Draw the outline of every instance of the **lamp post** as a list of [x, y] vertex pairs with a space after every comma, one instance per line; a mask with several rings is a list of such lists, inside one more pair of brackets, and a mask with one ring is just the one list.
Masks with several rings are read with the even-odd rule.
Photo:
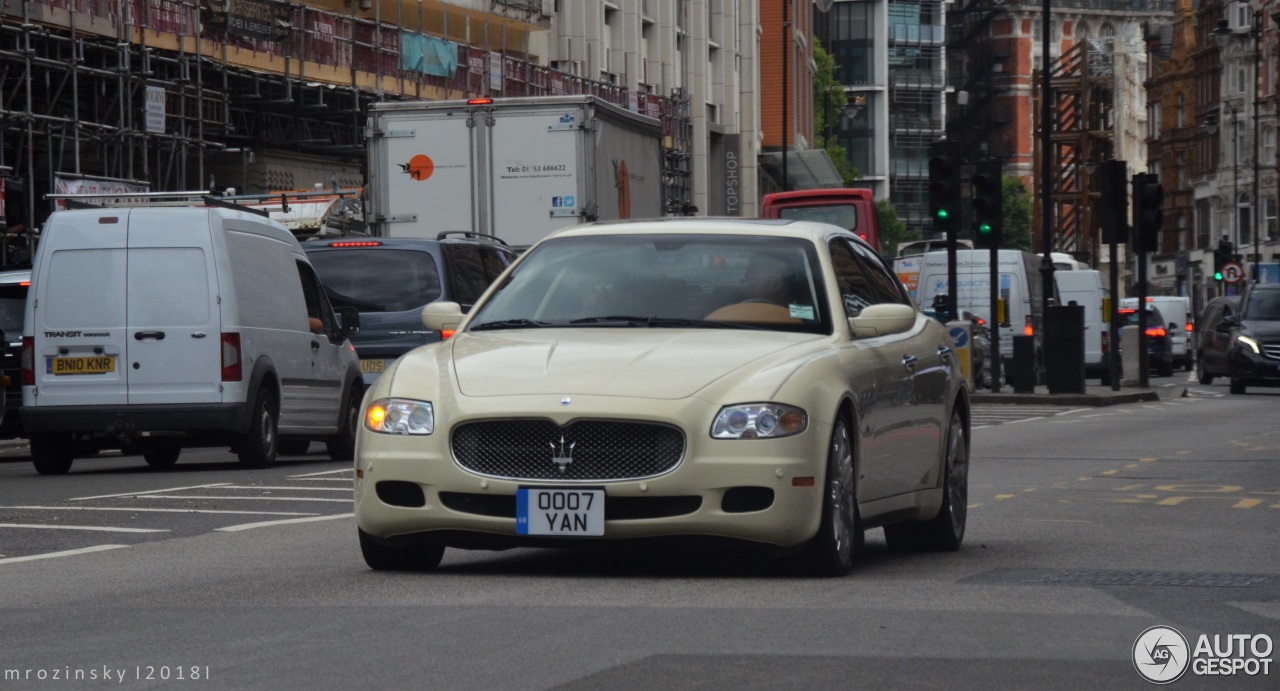
[[[1217, 40], [1223, 49], [1232, 38], [1247, 36], [1252, 40], [1253, 56], [1252, 91], [1251, 96], [1253, 104], [1253, 188], [1252, 201], [1254, 210], [1250, 220], [1254, 254], [1252, 265], [1252, 278], [1255, 283], [1259, 281], [1260, 269], [1259, 265], [1261, 257], [1259, 240], [1260, 236], [1259, 220], [1263, 207], [1259, 189], [1260, 177], [1260, 117], [1259, 113], [1260, 99], [1258, 84], [1260, 73], [1261, 51], [1262, 9], [1253, 5], [1252, 0], [1232, 0], [1228, 4], [1243, 3], [1252, 10], [1252, 25], [1246, 29], [1236, 30], [1231, 28], [1229, 20], [1225, 17], [1219, 19], [1215, 28], [1210, 32]], [[1233, 204], [1238, 219], [1238, 191]], [[1237, 227], [1237, 246], [1239, 246], [1239, 231]]]
[[782, 140], [782, 191], [789, 191], [788, 168], [788, 144], [789, 140], [788, 125], [788, 116], [789, 62], [788, 55], [791, 49], [791, 23], [790, 18], [791, 0], [783, 0], [782, 43], [782, 122], [781, 130]]

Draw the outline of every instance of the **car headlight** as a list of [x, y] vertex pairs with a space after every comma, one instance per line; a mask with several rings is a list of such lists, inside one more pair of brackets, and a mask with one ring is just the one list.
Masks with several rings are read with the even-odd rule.
[[790, 436], [803, 432], [807, 426], [807, 416], [804, 410], [793, 406], [774, 403], [759, 403], [725, 406], [718, 412], [711, 429], [711, 437], [719, 439], [745, 439], [776, 438]]
[[1242, 335], [1238, 335], [1237, 338], [1238, 342], [1256, 354], [1260, 354], [1260, 348], [1258, 342], [1252, 338]]
[[434, 431], [434, 414], [431, 402], [406, 399], [388, 398], [373, 401], [366, 410], [364, 422], [365, 428], [376, 433], [409, 435], [431, 435]]

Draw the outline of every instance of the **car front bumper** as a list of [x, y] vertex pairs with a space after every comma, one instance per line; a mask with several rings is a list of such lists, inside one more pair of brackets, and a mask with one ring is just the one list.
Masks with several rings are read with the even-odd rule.
[[1229, 372], [1232, 380], [1242, 380], [1255, 385], [1271, 385], [1280, 386], [1280, 359], [1271, 358], [1236, 344], [1232, 347], [1229, 357]]

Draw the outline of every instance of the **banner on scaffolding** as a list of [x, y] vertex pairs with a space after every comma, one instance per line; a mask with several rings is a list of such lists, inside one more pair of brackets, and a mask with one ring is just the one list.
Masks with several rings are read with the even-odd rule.
[[292, 28], [289, 5], [271, 0], [202, 0], [202, 17], [205, 25], [211, 29], [224, 32], [230, 37], [271, 41], [279, 41], [288, 37]]
[[[144, 203], [144, 198], [129, 196], [132, 194], [150, 192], [149, 183], [100, 177], [78, 176], [67, 174], [55, 174], [54, 183], [54, 193], [60, 195], [82, 194], [87, 195], [101, 195], [97, 198], [87, 198], [79, 201], [83, 203], [97, 206], [126, 203]], [[69, 208], [64, 200], [59, 199], [54, 201], [59, 209]]]
[[435, 76], [451, 78], [455, 76], [459, 60], [458, 44], [452, 42], [413, 32], [404, 31], [400, 33], [400, 69], [416, 71]]

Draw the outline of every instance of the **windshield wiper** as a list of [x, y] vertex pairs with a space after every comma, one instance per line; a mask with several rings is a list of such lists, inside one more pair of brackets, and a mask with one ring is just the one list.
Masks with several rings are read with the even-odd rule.
[[615, 323], [624, 326], [642, 326], [650, 328], [672, 327], [677, 328], [723, 328], [760, 330], [762, 328], [752, 325], [739, 323], [693, 319], [659, 317], [655, 316], [645, 317], [616, 315], [612, 316], [581, 318], [570, 321], [570, 325]]
[[549, 326], [547, 322], [540, 322], [522, 318], [499, 320], [481, 323], [470, 327], [469, 330], [473, 331], [490, 330], [517, 328], [539, 328]]
[[570, 320], [568, 323], [572, 325], [585, 324], [619, 323], [625, 326], [641, 326], [649, 324], [653, 317], [634, 316], [624, 315], [609, 315], [611, 316], [589, 317]]

